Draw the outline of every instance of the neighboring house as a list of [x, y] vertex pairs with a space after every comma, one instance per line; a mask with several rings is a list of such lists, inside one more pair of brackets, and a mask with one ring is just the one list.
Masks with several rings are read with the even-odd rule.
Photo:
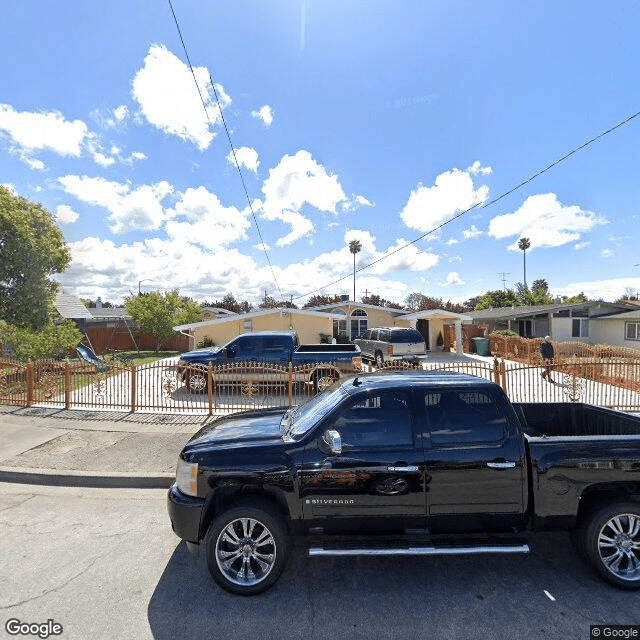
[[408, 327], [415, 328], [424, 336], [427, 350], [431, 351], [435, 349], [437, 337], [440, 332], [445, 333], [445, 325], [452, 325], [455, 329], [457, 347], [460, 352], [462, 347], [461, 325], [471, 323], [472, 319], [470, 315], [455, 313], [439, 309], [427, 310], [412, 312], [405, 310], [347, 301], [319, 306], [312, 309], [323, 312], [329, 312], [336, 316], [333, 322], [333, 335], [336, 339], [340, 335], [345, 336], [348, 340], [352, 340], [362, 334], [369, 328], [382, 327]]
[[203, 321], [219, 319], [219, 318], [237, 315], [236, 313], [223, 308], [215, 307], [202, 307], [202, 315], [201, 320]]
[[634, 310], [600, 317], [591, 321], [591, 342], [598, 344], [607, 344], [615, 346], [625, 346], [636, 350], [640, 350], [640, 310]]
[[[630, 310], [626, 305], [601, 302], [584, 303], [495, 308], [471, 311], [467, 314], [472, 317], [474, 324], [483, 327], [486, 333], [503, 330], [511, 330], [523, 337], [543, 337], [549, 334], [555, 342], [572, 341], [614, 343], [604, 336], [607, 332], [600, 328], [602, 318], [616, 317]], [[594, 338], [594, 333], [598, 334], [598, 339]]]
[[90, 311], [85, 306], [79, 298], [69, 294], [59, 293], [54, 300], [54, 306], [62, 318], [75, 321], [80, 331], [84, 333], [87, 327], [87, 323], [91, 321], [93, 317]]
[[318, 343], [323, 339], [331, 339], [333, 315], [305, 309], [273, 308], [241, 314], [223, 315], [215, 319], [191, 323], [174, 327], [175, 330], [189, 337], [189, 348], [193, 349], [206, 338], [211, 339], [216, 346], [223, 345], [242, 333], [268, 330], [281, 331], [295, 330], [301, 343]]
[[350, 340], [364, 333], [367, 329], [377, 327], [408, 327], [417, 328], [425, 338], [428, 351], [435, 349], [438, 333], [444, 332], [445, 325], [454, 328], [458, 351], [462, 350], [461, 324], [471, 322], [471, 316], [439, 310], [413, 312], [344, 300], [340, 302], [307, 309], [270, 309], [242, 314], [232, 315], [174, 327], [175, 330], [189, 336], [191, 349], [208, 337], [218, 346], [245, 332], [268, 330], [296, 330], [301, 343], [317, 343], [322, 339], [329, 338]]

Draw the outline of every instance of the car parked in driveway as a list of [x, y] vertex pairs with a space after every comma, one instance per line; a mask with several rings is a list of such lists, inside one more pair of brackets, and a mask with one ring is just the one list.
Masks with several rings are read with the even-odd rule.
[[360, 347], [362, 358], [373, 361], [378, 366], [382, 366], [386, 361], [409, 360], [426, 357], [426, 347], [424, 338], [420, 332], [412, 328], [392, 327], [371, 328], [361, 336], [352, 341]]

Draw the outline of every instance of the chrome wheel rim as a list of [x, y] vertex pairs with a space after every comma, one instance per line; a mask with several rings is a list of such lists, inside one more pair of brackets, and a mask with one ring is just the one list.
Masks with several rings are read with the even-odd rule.
[[331, 387], [334, 381], [333, 377], [329, 376], [322, 376], [317, 379], [317, 390], [322, 391]]
[[613, 575], [621, 580], [632, 582], [640, 580], [640, 517], [634, 514], [619, 514], [607, 521], [601, 529], [598, 538], [598, 549], [600, 558], [605, 568]]
[[264, 581], [273, 568], [276, 560], [276, 544], [272, 534], [264, 524], [257, 520], [249, 518], [240, 518], [231, 522], [222, 530], [217, 539], [215, 552], [217, 565], [224, 576], [232, 583], [243, 586], [252, 586]]
[[199, 393], [204, 391], [206, 387], [206, 379], [203, 375], [199, 374], [191, 374], [189, 381], [189, 385], [192, 392]]

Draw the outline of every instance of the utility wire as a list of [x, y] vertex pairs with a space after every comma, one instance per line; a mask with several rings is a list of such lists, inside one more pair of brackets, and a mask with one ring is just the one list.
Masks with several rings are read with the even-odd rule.
[[[640, 110], [605, 131], [599, 134], [575, 148], [547, 166], [521, 182], [517, 185], [481, 206], [482, 210], [498, 202], [526, 185], [564, 161], [579, 151], [587, 147], [599, 139], [611, 133], [629, 122], [640, 115]], [[355, 272], [358, 273], [371, 267], [396, 254], [432, 234], [473, 210], [479, 207], [480, 203], [477, 203], [467, 209], [455, 215], [448, 220], [426, 232], [420, 236], [373, 261], [356, 269]], [[306, 297], [349, 278], [352, 276], [352, 272], [342, 277], [314, 290], [295, 297], [295, 299]]]
[[[239, 175], [252, 217], [260, 239], [261, 244], [275, 284], [279, 294], [280, 299], [285, 300], [275, 274], [274, 268], [269, 256], [248, 191], [236, 154], [235, 148], [223, 113], [222, 107], [215, 84], [212, 79], [210, 73], [208, 72], [209, 79], [219, 111], [221, 120], [223, 124], [237, 170]], [[213, 126], [205, 100], [197, 80], [174, 8], [171, 0], [168, 1], [183, 49], [207, 119], [210, 125]]]

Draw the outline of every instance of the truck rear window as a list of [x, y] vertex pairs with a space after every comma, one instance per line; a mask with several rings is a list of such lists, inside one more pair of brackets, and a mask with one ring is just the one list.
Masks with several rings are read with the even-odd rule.
[[425, 342], [423, 337], [417, 330], [407, 329], [409, 330], [395, 331], [390, 332], [389, 342], [394, 343], [404, 343]]

